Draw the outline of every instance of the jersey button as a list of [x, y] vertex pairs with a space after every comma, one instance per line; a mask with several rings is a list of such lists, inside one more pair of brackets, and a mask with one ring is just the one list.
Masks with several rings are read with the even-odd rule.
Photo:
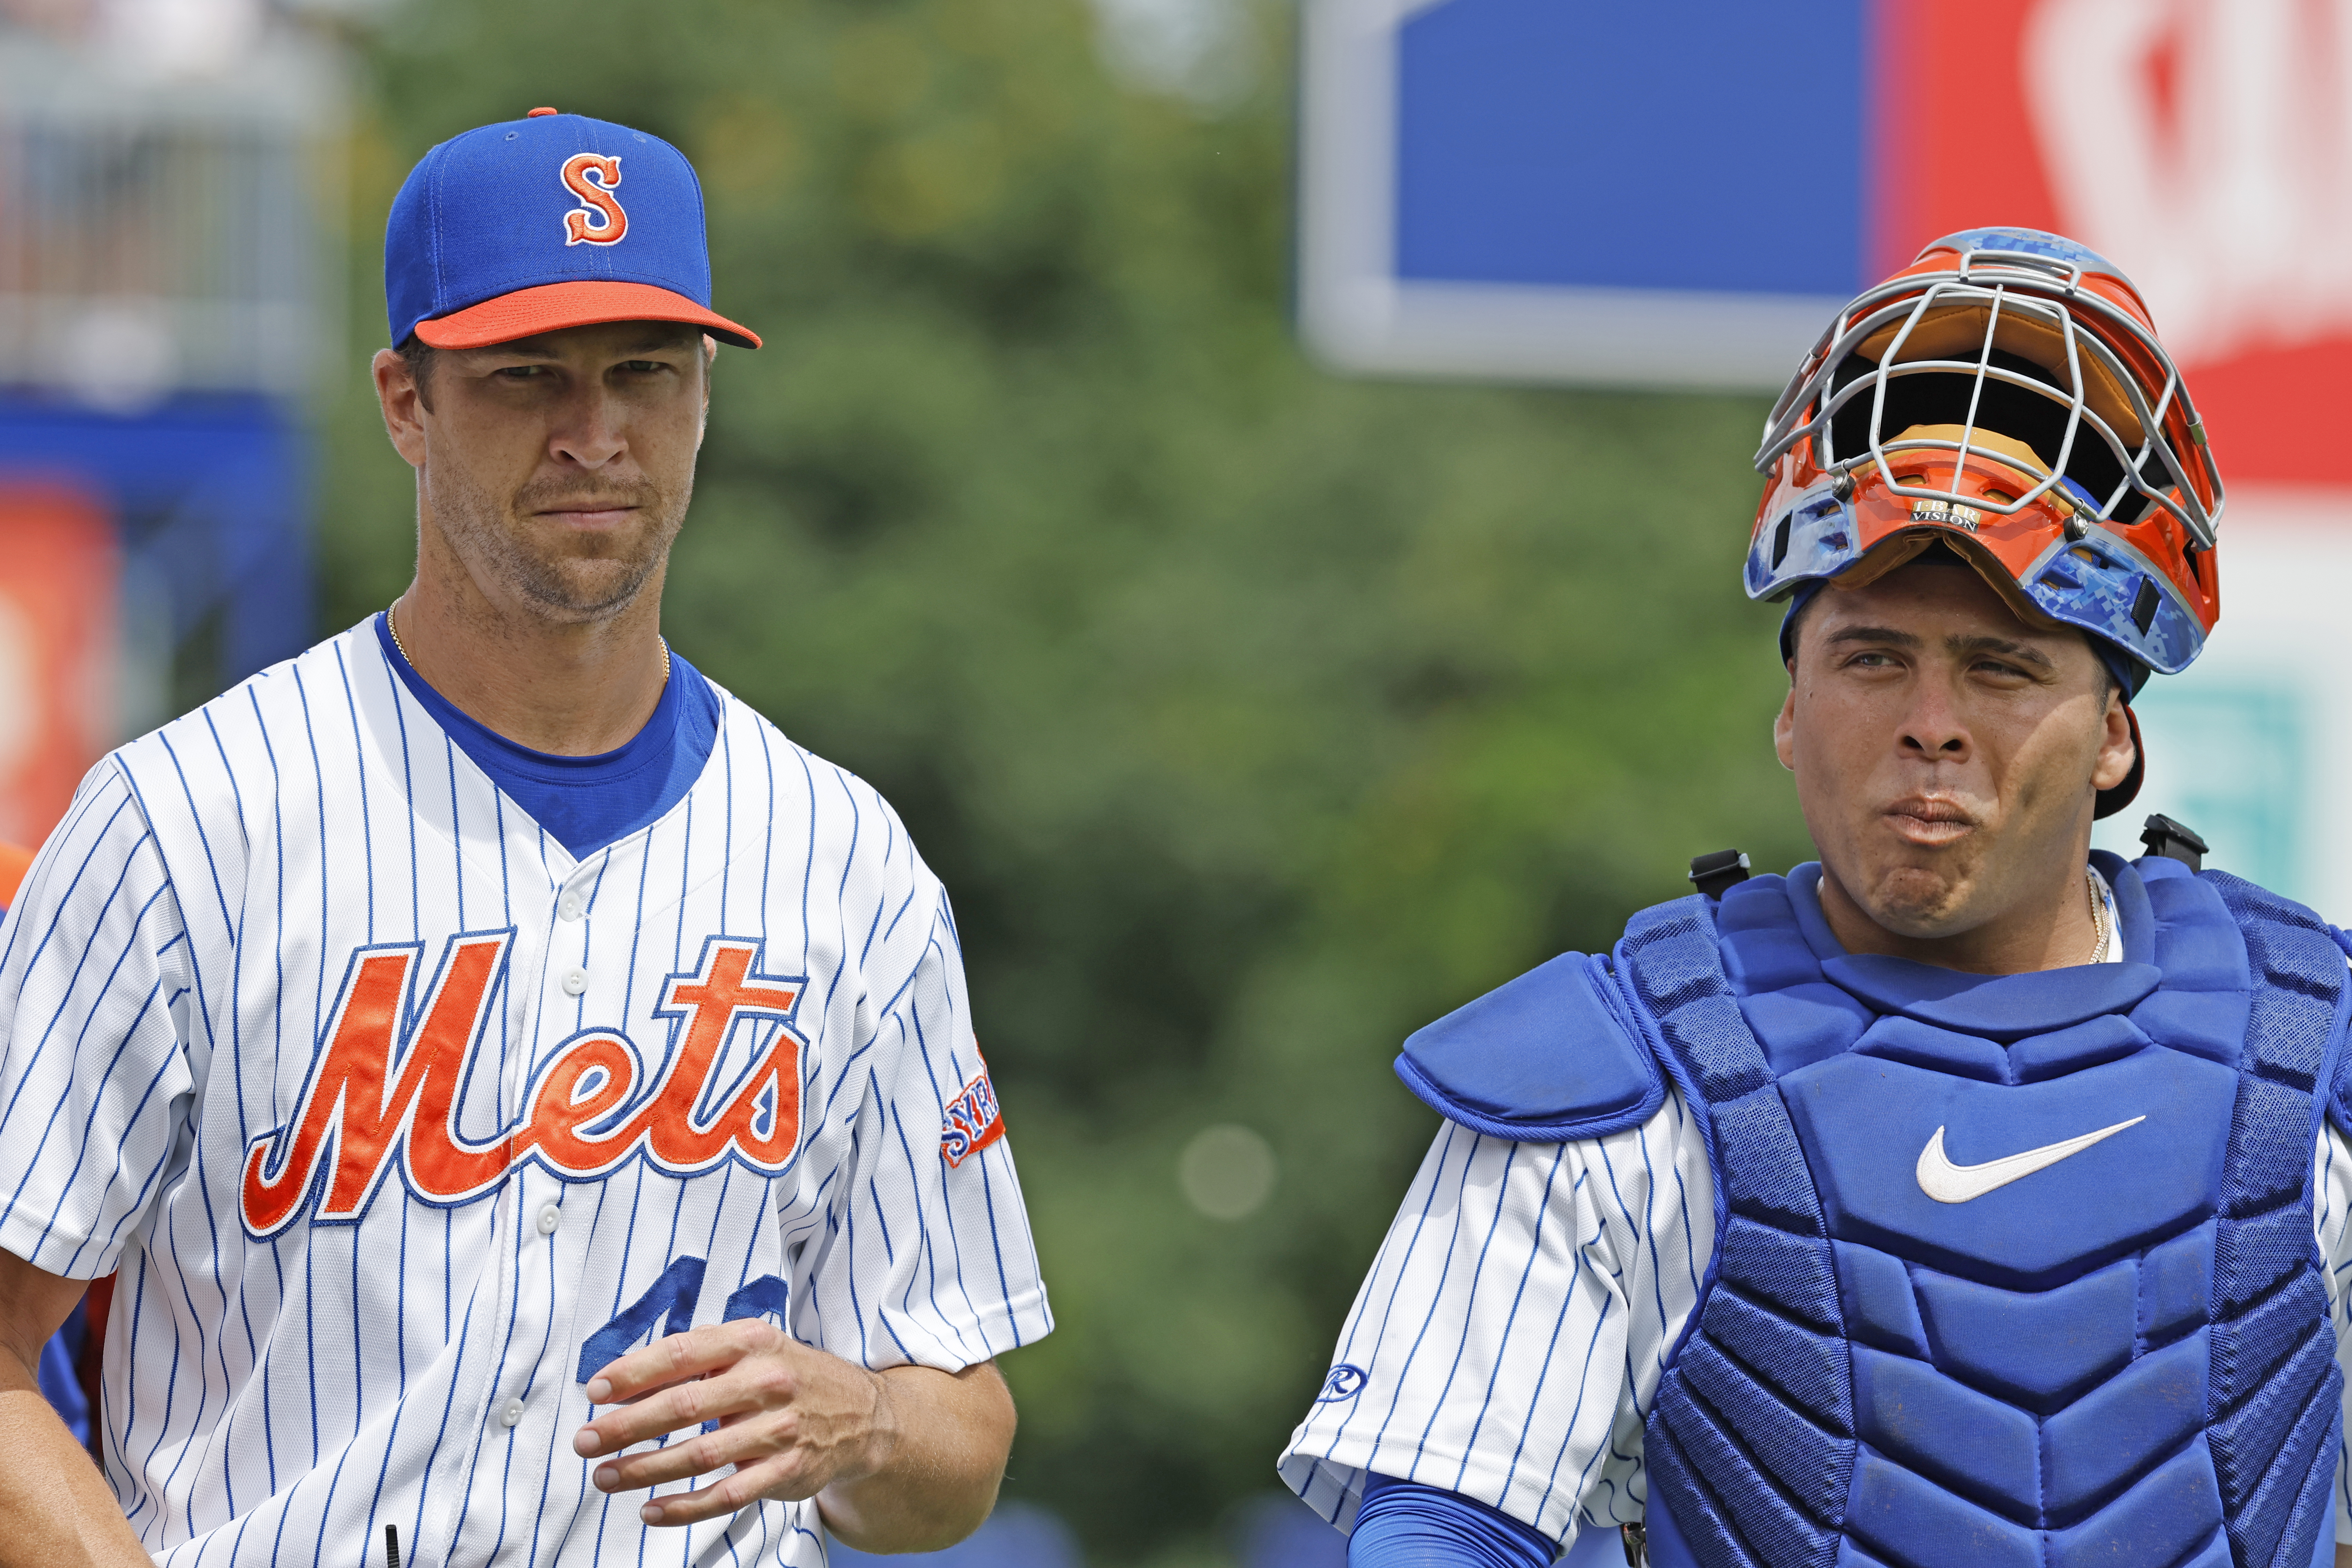
[[559, 918], [567, 922], [573, 922], [582, 919], [585, 910], [585, 899], [579, 893], [574, 891], [564, 894], [559, 904]]
[[520, 1424], [525, 1413], [523, 1402], [519, 1398], [509, 1402], [501, 1413], [500, 1419], [503, 1426], [510, 1428]]
[[558, 1229], [560, 1223], [560, 1205], [550, 1203], [543, 1206], [537, 1216], [537, 1228], [542, 1236], [551, 1235]]
[[561, 982], [562, 988], [567, 994], [577, 997], [585, 992], [588, 984], [588, 975], [583, 968], [574, 967], [565, 971]]

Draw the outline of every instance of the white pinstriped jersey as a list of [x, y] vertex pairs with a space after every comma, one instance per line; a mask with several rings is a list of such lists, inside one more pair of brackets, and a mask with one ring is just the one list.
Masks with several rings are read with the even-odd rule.
[[59, 1276], [120, 1275], [106, 1339], [102, 1444], [108, 1475], [133, 1527], [163, 1564], [381, 1564], [387, 1522], [412, 1564], [821, 1564], [824, 1550], [814, 1505], [772, 1503], [688, 1529], [644, 1528], [636, 1493], [607, 1500], [569, 1439], [589, 1415], [583, 1378], [633, 1343], [695, 1323], [766, 1314], [803, 1341], [869, 1366], [963, 1367], [1037, 1338], [1052, 1326], [1014, 1171], [975, 1045], [948, 900], [881, 797], [727, 697], [711, 759], [683, 801], [650, 827], [578, 861], [496, 790], [401, 686], [364, 623], [115, 753], [93, 771], [27, 879], [0, 943], [0, 1246]]
[[[1482, 1501], [1568, 1544], [1586, 1522], [1606, 1527], [1642, 1521], [1647, 1491], [1643, 1465], [1643, 1430], [1667, 1357], [1693, 1311], [1714, 1247], [1713, 1185], [1704, 1136], [1673, 1089], [1648, 1122], [1607, 1138], [1576, 1142], [1513, 1143], [1448, 1123], [1441, 1128], [1357, 1297], [1334, 1353], [1335, 1377], [1293, 1435], [1278, 1463], [1283, 1479], [1329, 1521], [1351, 1531], [1366, 1472], [1412, 1480]], [[2315, 1147], [2315, 1231], [2324, 1258], [2341, 1362], [2352, 1339], [2352, 1142], [2326, 1121]], [[2338, 1456], [2337, 1539], [2352, 1542], [2352, 1484]], [[2347, 1417], [2352, 1417], [2352, 1362], [2347, 1362]]]

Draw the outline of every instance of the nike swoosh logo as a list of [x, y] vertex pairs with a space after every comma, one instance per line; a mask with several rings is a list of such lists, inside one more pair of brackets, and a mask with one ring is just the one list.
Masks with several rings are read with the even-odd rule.
[[1919, 1187], [1931, 1199], [1944, 1204], [1963, 1204], [2053, 1164], [2147, 1119], [2144, 1114], [2088, 1133], [1979, 1164], [1957, 1165], [1947, 1157], [1944, 1142], [1945, 1128], [1939, 1125], [1919, 1155], [1915, 1171]]

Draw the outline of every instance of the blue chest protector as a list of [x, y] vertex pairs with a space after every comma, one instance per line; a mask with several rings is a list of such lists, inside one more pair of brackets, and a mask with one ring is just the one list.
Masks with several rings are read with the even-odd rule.
[[2342, 1386], [2313, 1227], [2312, 1152], [2323, 1114], [2352, 1127], [2352, 1063], [2339, 1064], [2348, 993], [2345, 954], [2318, 916], [2227, 874], [2097, 855], [2122, 915], [2125, 963], [1990, 978], [1842, 952], [1819, 912], [1816, 866], [1640, 914], [1609, 961], [1567, 954], [1417, 1034], [1398, 1066], [1413, 1090], [1455, 1121], [1515, 1140], [1601, 1137], [1654, 1114], [1671, 1077], [1705, 1131], [1716, 1185], [1717, 1246], [1689, 1326], [1669, 1357], [1645, 1430], [1650, 1562], [1667, 1568], [2298, 1568], [2333, 1562], [2332, 1500]]

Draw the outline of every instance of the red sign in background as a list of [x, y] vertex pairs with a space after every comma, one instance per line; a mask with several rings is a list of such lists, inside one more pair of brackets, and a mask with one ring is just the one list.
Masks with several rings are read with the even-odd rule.
[[1927, 239], [1964, 227], [2009, 223], [2063, 232], [2099, 249], [2136, 280], [2189, 382], [2227, 479], [2346, 487], [2345, 424], [2352, 406], [2352, 11], [2338, 0], [1885, 0], [1873, 10], [1866, 218], [1874, 276], [1904, 265]]
[[118, 547], [107, 513], [91, 497], [65, 484], [0, 482], [0, 840], [36, 847], [61, 818], [81, 777], [115, 740], [120, 566]]

